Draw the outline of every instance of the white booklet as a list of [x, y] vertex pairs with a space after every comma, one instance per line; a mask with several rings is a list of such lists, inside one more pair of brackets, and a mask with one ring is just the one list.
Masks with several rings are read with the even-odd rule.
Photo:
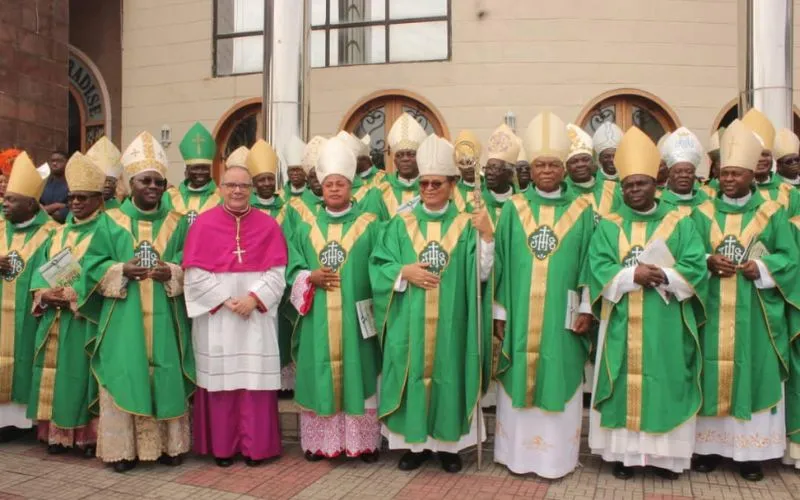
[[[675, 260], [663, 239], [657, 239], [650, 242], [644, 249], [637, 259], [639, 263], [651, 265], [663, 268], [672, 268], [675, 264]], [[663, 289], [655, 288], [656, 292], [660, 295], [666, 304], [669, 304], [669, 297], [667, 292]]]
[[748, 260], [758, 260], [765, 256], [769, 255], [770, 253], [762, 242], [756, 238], [754, 238], [751, 243], [748, 247], [744, 255], [742, 262], [738, 263], [741, 264]]
[[564, 328], [570, 330], [574, 330], [575, 323], [577, 320], [579, 313], [581, 298], [577, 292], [572, 290], [567, 290], [567, 304], [565, 321]]
[[397, 210], [397, 213], [403, 213], [414, 209], [420, 200], [420, 196], [416, 196], [408, 201], [400, 205]]
[[367, 339], [377, 335], [377, 330], [374, 316], [373, 299], [366, 299], [361, 301], [356, 302], [357, 313], [360, 327], [363, 339]]
[[39, 270], [43, 277], [52, 288], [56, 288], [68, 286], [80, 275], [81, 271], [79, 263], [74, 260], [69, 248], [65, 248], [54, 256], [51, 260], [40, 267]]

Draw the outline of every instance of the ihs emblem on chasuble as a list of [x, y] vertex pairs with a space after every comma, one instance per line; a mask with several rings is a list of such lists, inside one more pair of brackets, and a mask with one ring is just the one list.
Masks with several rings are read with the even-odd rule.
[[134, 253], [134, 257], [140, 259], [139, 266], [147, 268], [155, 268], [160, 258], [159, 254], [156, 251], [151, 243], [147, 241], [144, 241], [139, 244]]
[[346, 250], [340, 245], [338, 241], [332, 241], [327, 243], [318, 256], [320, 264], [324, 267], [331, 268], [329, 269], [337, 273], [346, 260], [347, 256]]
[[10, 282], [15, 280], [23, 271], [25, 267], [25, 263], [20, 254], [16, 251], [11, 251], [7, 256], [11, 268], [9, 272], [3, 273], [2, 278], [6, 281]]
[[545, 225], [540, 227], [528, 236], [528, 244], [531, 251], [536, 258], [540, 260], [544, 260], [555, 250], [558, 245], [558, 239], [554, 231], [549, 226]]
[[745, 257], [746, 249], [736, 237], [732, 235], [726, 235], [723, 239], [719, 246], [715, 249], [715, 253], [723, 256], [727, 258], [735, 264], [741, 264]]
[[422, 250], [418, 257], [420, 263], [428, 264], [429, 266], [426, 270], [434, 274], [439, 275], [445, 270], [449, 262], [449, 255], [438, 241], [430, 241]]
[[644, 248], [639, 245], [634, 245], [631, 249], [626, 256], [622, 259], [622, 265], [627, 268], [637, 266], [639, 262], [639, 256], [644, 252]]

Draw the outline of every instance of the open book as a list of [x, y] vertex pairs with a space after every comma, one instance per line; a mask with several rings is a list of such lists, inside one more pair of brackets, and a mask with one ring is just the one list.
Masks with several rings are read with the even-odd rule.
[[[675, 264], [675, 260], [668, 247], [663, 239], [657, 239], [650, 242], [644, 249], [637, 259], [639, 263], [651, 265], [662, 268], [672, 268]], [[669, 302], [669, 295], [664, 289], [655, 288], [656, 292], [660, 295], [667, 305]]]
[[377, 330], [374, 316], [373, 299], [367, 299], [356, 302], [357, 313], [362, 336], [365, 340], [377, 334]]
[[579, 311], [580, 307], [581, 297], [579, 293], [573, 290], [567, 290], [567, 307], [564, 328], [570, 330], [574, 330], [574, 326], [580, 313]]
[[65, 248], [54, 256], [51, 260], [40, 267], [39, 270], [46, 282], [53, 288], [65, 287], [71, 285], [74, 280], [80, 275], [81, 269], [78, 262], [74, 260], [69, 248]]
[[761, 258], [770, 254], [765, 245], [756, 236], [748, 246], [744, 254], [742, 261], [737, 264], [741, 264], [749, 260], [757, 260]]

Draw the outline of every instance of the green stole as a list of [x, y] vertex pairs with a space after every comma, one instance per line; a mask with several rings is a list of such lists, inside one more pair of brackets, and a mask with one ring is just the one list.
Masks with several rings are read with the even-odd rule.
[[367, 262], [377, 238], [378, 228], [375, 216], [352, 208], [347, 214], [337, 217], [322, 209], [311, 224], [300, 224], [296, 229], [290, 246], [287, 282], [293, 284], [299, 272], [305, 270], [312, 271], [328, 266], [340, 275], [341, 287], [327, 291], [317, 287], [309, 313], [298, 320], [292, 342], [292, 355], [296, 362], [297, 372], [295, 399], [300, 406], [323, 416], [331, 416], [341, 411], [350, 415], [363, 415], [365, 410], [364, 401], [376, 393], [377, 378], [380, 372], [380, 351], [377, 336], [363, 339], [355, 303], [372, 298]]
[[[598, 305], [602, 301], [601, 321], [607, 321], [602, 353], [598, 352], [599, 366], [594, 397], [594, 407], [601, 415], [601, 427], [666, 434], [697, 414], [701, 404], [700, 373], [702, 359], [697, 328], [704, 321], [702, 304], [707, 292], [707, 272], [704, 247], [691, 219], [659, 201], [655, 211], [649, 214], [636, 213], [623, 203], [617, 212], [599, 221], [590, 246], [587, 276], [593, 302]], [[672, 296], [668, 305], [654, 289], [641, 289], [627, 293], [615, 304], [602, 298], [602, 293], [619, 272], [638, 263], [638, 256], [648, 243], [659, 239], [665, 242], [676, 262], [674, 269], [697, 294], [682, 303]]]
[[694, 208], [709, 200], [709, 196], [705, 192], [695, 187], [692, 192], [692, 197], [688, 199], [681, 198], [669, 189], [664, 190], [661, 197], [661, 200], [673, 206], [684, 215], [691, 215]]
[[710, 277], [707, 304], [707, 321], [700, 330], [703, 356], [703, 404], [700, 414], [704, 416], [732, 416], [739, 420], [750, 420], [752, 414], [776, 406], [782, 397], [782, 384], [787, 375], [789, 333], [787, 326], [787, 306], [794, 309], [800, 302], [800, 291], [797, 287], [799, 253], [791, 232], [786, 230], [788, 223], [785, 212], [776, 202], [766, 201], [755, 192], [745, 205], [737, 206], [726, 203], [720, 198], [707, 201], [695, 210], [693, 217], [708, 254], [721, 254], [734, 261], [744, 258], [747, 247], [754, 241], [760, 241], [770, 253], [760, 257], [777, 286], [770, 289], [759, 289], [740, 273], [724, 279], [715, 274]]
[[[489, 189], [484, 185], [482, 192], [482, 200], [486, 208], [493, 228], [496, 228], [499, 218], [504, 206], [510, 202], [511, 198], [505, 201], [498, 200], [495, 192]], [[510, 185], [512, 196], [518, 193], [515, 185], [511, 184]], [[470, 202], [467, 206], [467, 212], [471, 212], [475, 209]]]
[[370, 168], [365, 175], [356, 174], [356, 177], [360, 178], [366, 183], [372, 186], [376, 187], [385, 182], [385, 178], [387, 174], [382, 170], [373, 165]]
[[[458, 212], [454, 204], [449, 204], [444, 213], [430, 214], [420, 205], [391, 219], [384, 230], [370, 260], [370, 275], [372, 283], [375, 317], [383, 349], [382, 385], [379, 400], [379, 416], [392, 432], [403, 435], [409, 443], [423, 443], [429, 438], [453, 442], [469, 432], [472, 416], [482, 390], [482, 381], [488, 383], [491, 358], [491, 318], [485, 318], [482, 336], [484, 359], [479, 358], [475, 314], [479, 311], [476, 294], [476, 233], [468, 214]], [[419, 262], [430, 263], [428, 270], [440, 275], [441, 281], [437, 288], [425, 290], [409, 283], [404, 293], [394, 292], [394, 286], [403, 266]]]
[[601, 217], [604, 217], [616, 210], [622, 202], [620, 183], [608, 180], [602, 175], [595, 177], [595, 183], [591, 187], [582, 186], [574, 182], [571, 178], [567, 178], [566, 182], [567, 188], [578, 196], [583, 197], [590, 202], [596, 214]]
[[292, 191], [292, 187], [290, 182], [287, 182], [284, 186], [280, 193], [275, 193], [282, 198], [285, 203], [289, 203], [292, 199], [299, 198], [311, 189], [306, 186], [301, 192], [297, 193]]
[[355, 207], [362, 213], [370, 213], [376, 216], [379, 220], [383, 221], [388, 220], [389, 216], [388, 212], [382, 198], [382, 193], [378, 187], [356, 175], [353, 180], [352, 189], [352, 201]]
[[720, 188], [718, 179], [710, 179], [704, 184], [700, 186], [700, 189], [707, 194], [709, 198], [716, 198]]
[[398, 208], [402, 205], [411, 201], [418, 195], [419, 185], [418, 178], [412, 183], [408, 185], [400, 181], [397, 173], [387, 174], [384, 178], [386, 182], [380, 185], [381, 197], [388, 212], [388, 216], [392, 217], [397, 214]]
[[456, 188], [453, 192], [452, 200], [459, 212], [464, 212], [469, 210], [469, 208], [472, 204], [474, 189], [474, 185], [469, 185], [464, 182], [462, 178], [456, 183]]
[[557, 198], [544, 198], [535, 191], [513, 197], [504, 209], [496, 230], [495, 299], [507, 312], [506, 325], [497, 375], [515, 408], [538, 407], [550, 412], [561, 412], [583, 382], [583, 368], [589, 353], [589, 337], [577, 335], [564, 327], [567, 310], [568, 291], [573, 291], [581, 296], [581, 273], [587, 259], [590, 240], [594, 229], [592, 204], [584, 197], [575, 198], [568, 192]]
[[168, 210], [172, 210], [184, 216], [188, 216], [190, 226], [198, 215], [220, 204], [223, 200], [218, 193], [217, 184], [212, 180], [202, 188], [197, 190], [190, 189], [187, 181], [182, 182], [177, 188], [171, 188], [164, 193], [161, 204]]
[[786, 211], [789, 218], [800, 215], [800, 193], [794, 185], [784, 182], [782, 177], [774, 173], [766, 183], [757, 183], [756, 187], [762, 198], [766, 200], [777, 201]]
[[107, 210], [117, 208], [119, 208], [121, 205], [120, 201], [115, 197], [111, 198], [113, 199], [108, 200], [104, 200], [104, 208]]
[[[90, 376], [90, 354], [85, 347], [94, 339], [97, 329], [97, 320], [103, 299], [94, 295], [84, 309], [85, 315], [74, 315], [71, 310], [47, 307], [42, 315], [36, 333], [31, 393], [27, 410], [27, 417], [33, 420], [50, 421], [58, 427], [70, 429], [87, 425], [91, 418], [89, 407], [97, 395], [97, 385], [94, 377]], [[77, 222], [70, 213], [64, 225], [58, 228], [50, 241], [49, 249], [45, 251], [47, 261], [65, 249], [69, 249], [73, 259], [80, 263], [91, 241], [103, 212], [97, 212], [88, 220]], [[52, 287], [36, 269], [31, 285], [31, 290], [46, 290]], [[68, 285], [73, 287], [78, 284], [79, 276], [75, 276], [74, 284]]]
[[[107, 390], [121, 410], [135, 415], [153, 417], [159, 420], [171, 419], [186, 415], [188, 400], [194, 390], [195, 369], [189, 322], [186, 314], [183, 296], [168, 297], [163, 283], [146, 279], [127, 282], [125, 298], [104, 297], [91, 364], [92, 370], [99, 384]], [[181, 265], [184, 239], [189, 225], [186, 218], [162, 205], [152, 213], [145, 213], [136, 208], [129, 198], [119, 209], [109, 210], [95, 234], [84, 258], [86, 265], [81, 276], [80, 313], [84, 311], [91, 293], [95, 292], [113, 265], [126, 263], [136, 257], [142, 259], [142, 265], [154, 265], [156, 260]]]
[[38, 321], [31, 313], [33, 298], [30, 287], [34, 272], [46, 262], [46, 249], [49, 239], [58, 225], [47, 214], [44, 210], [39, 210], [31, 223], [23, 228], [17, 228], [5, 218], [0, 219], [0, 256], [9, 256], [14, 269], [11, 274], [4, 274], [0, 280], [0, 292], [2, 299], [0, 310], [0, 404], [12, 402], [20, 404], [28, 404], [31, 390], [31, 375], [35, 337]]

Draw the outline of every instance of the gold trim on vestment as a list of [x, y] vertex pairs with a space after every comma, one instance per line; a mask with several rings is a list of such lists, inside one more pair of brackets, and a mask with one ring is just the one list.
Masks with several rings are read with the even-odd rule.
[[[151, 374], [154, 367], [153, 353], [154, 345], [154, 327], [153, 323], [154, 307], [154, 284], [152, 279], [148, 278], [136, 282], [139, 284], [143, 321], [143, 332], [146, 352]], [[153, 224], [151, 221], [139, 220], [137, 225], [138, 241], [135, 247], [141, 242], [146, 241], [152, 243], [155, 250], [156, 245], [153, 239]], [[159, 260], [162, 258], [162, 253], [157, 249]]]
[[405, 204], [411, 201], [415, 196], [414, 190], [408, 189], [403, 189], [401, 195], [401, 199], [398, 203], [392, 184], [388, 182], [382, 186], [382, 198], [390, 216], [395, 216], [401, 204]]
[[179, 189], [175, 189], [173, 192], [169, 193], [173, 206], [173, 210], [183, 215], [193, 212], [200, 214], [220, 204], [221, 199], [217, 191], [212, 192], [205, 201], [201, 204], [202, 195], [190, 194], [188, 203], [184, 201], [182, 194]]
[[288, 205], [292, 207], [298, 214], [302, 221], [308, 224], [313, 226], [315, 223], [316, 216], [305, 204], [299, 197], [294, 197], [289, 201]]
[[372, 187], [372, 186], [366, 183], [364, 183], [354, 194], [353, 192], [352, 198], [356, 200], [356, 202], [360, 202], [366, 195]]
[[602, 181], [603, 183], [601, 196], [600, 201], [596, 209], [599, 215], [606, 216], [611, 210], [613, 202], [615, 187], [615, 185], [609, 185], [609, 183]]

